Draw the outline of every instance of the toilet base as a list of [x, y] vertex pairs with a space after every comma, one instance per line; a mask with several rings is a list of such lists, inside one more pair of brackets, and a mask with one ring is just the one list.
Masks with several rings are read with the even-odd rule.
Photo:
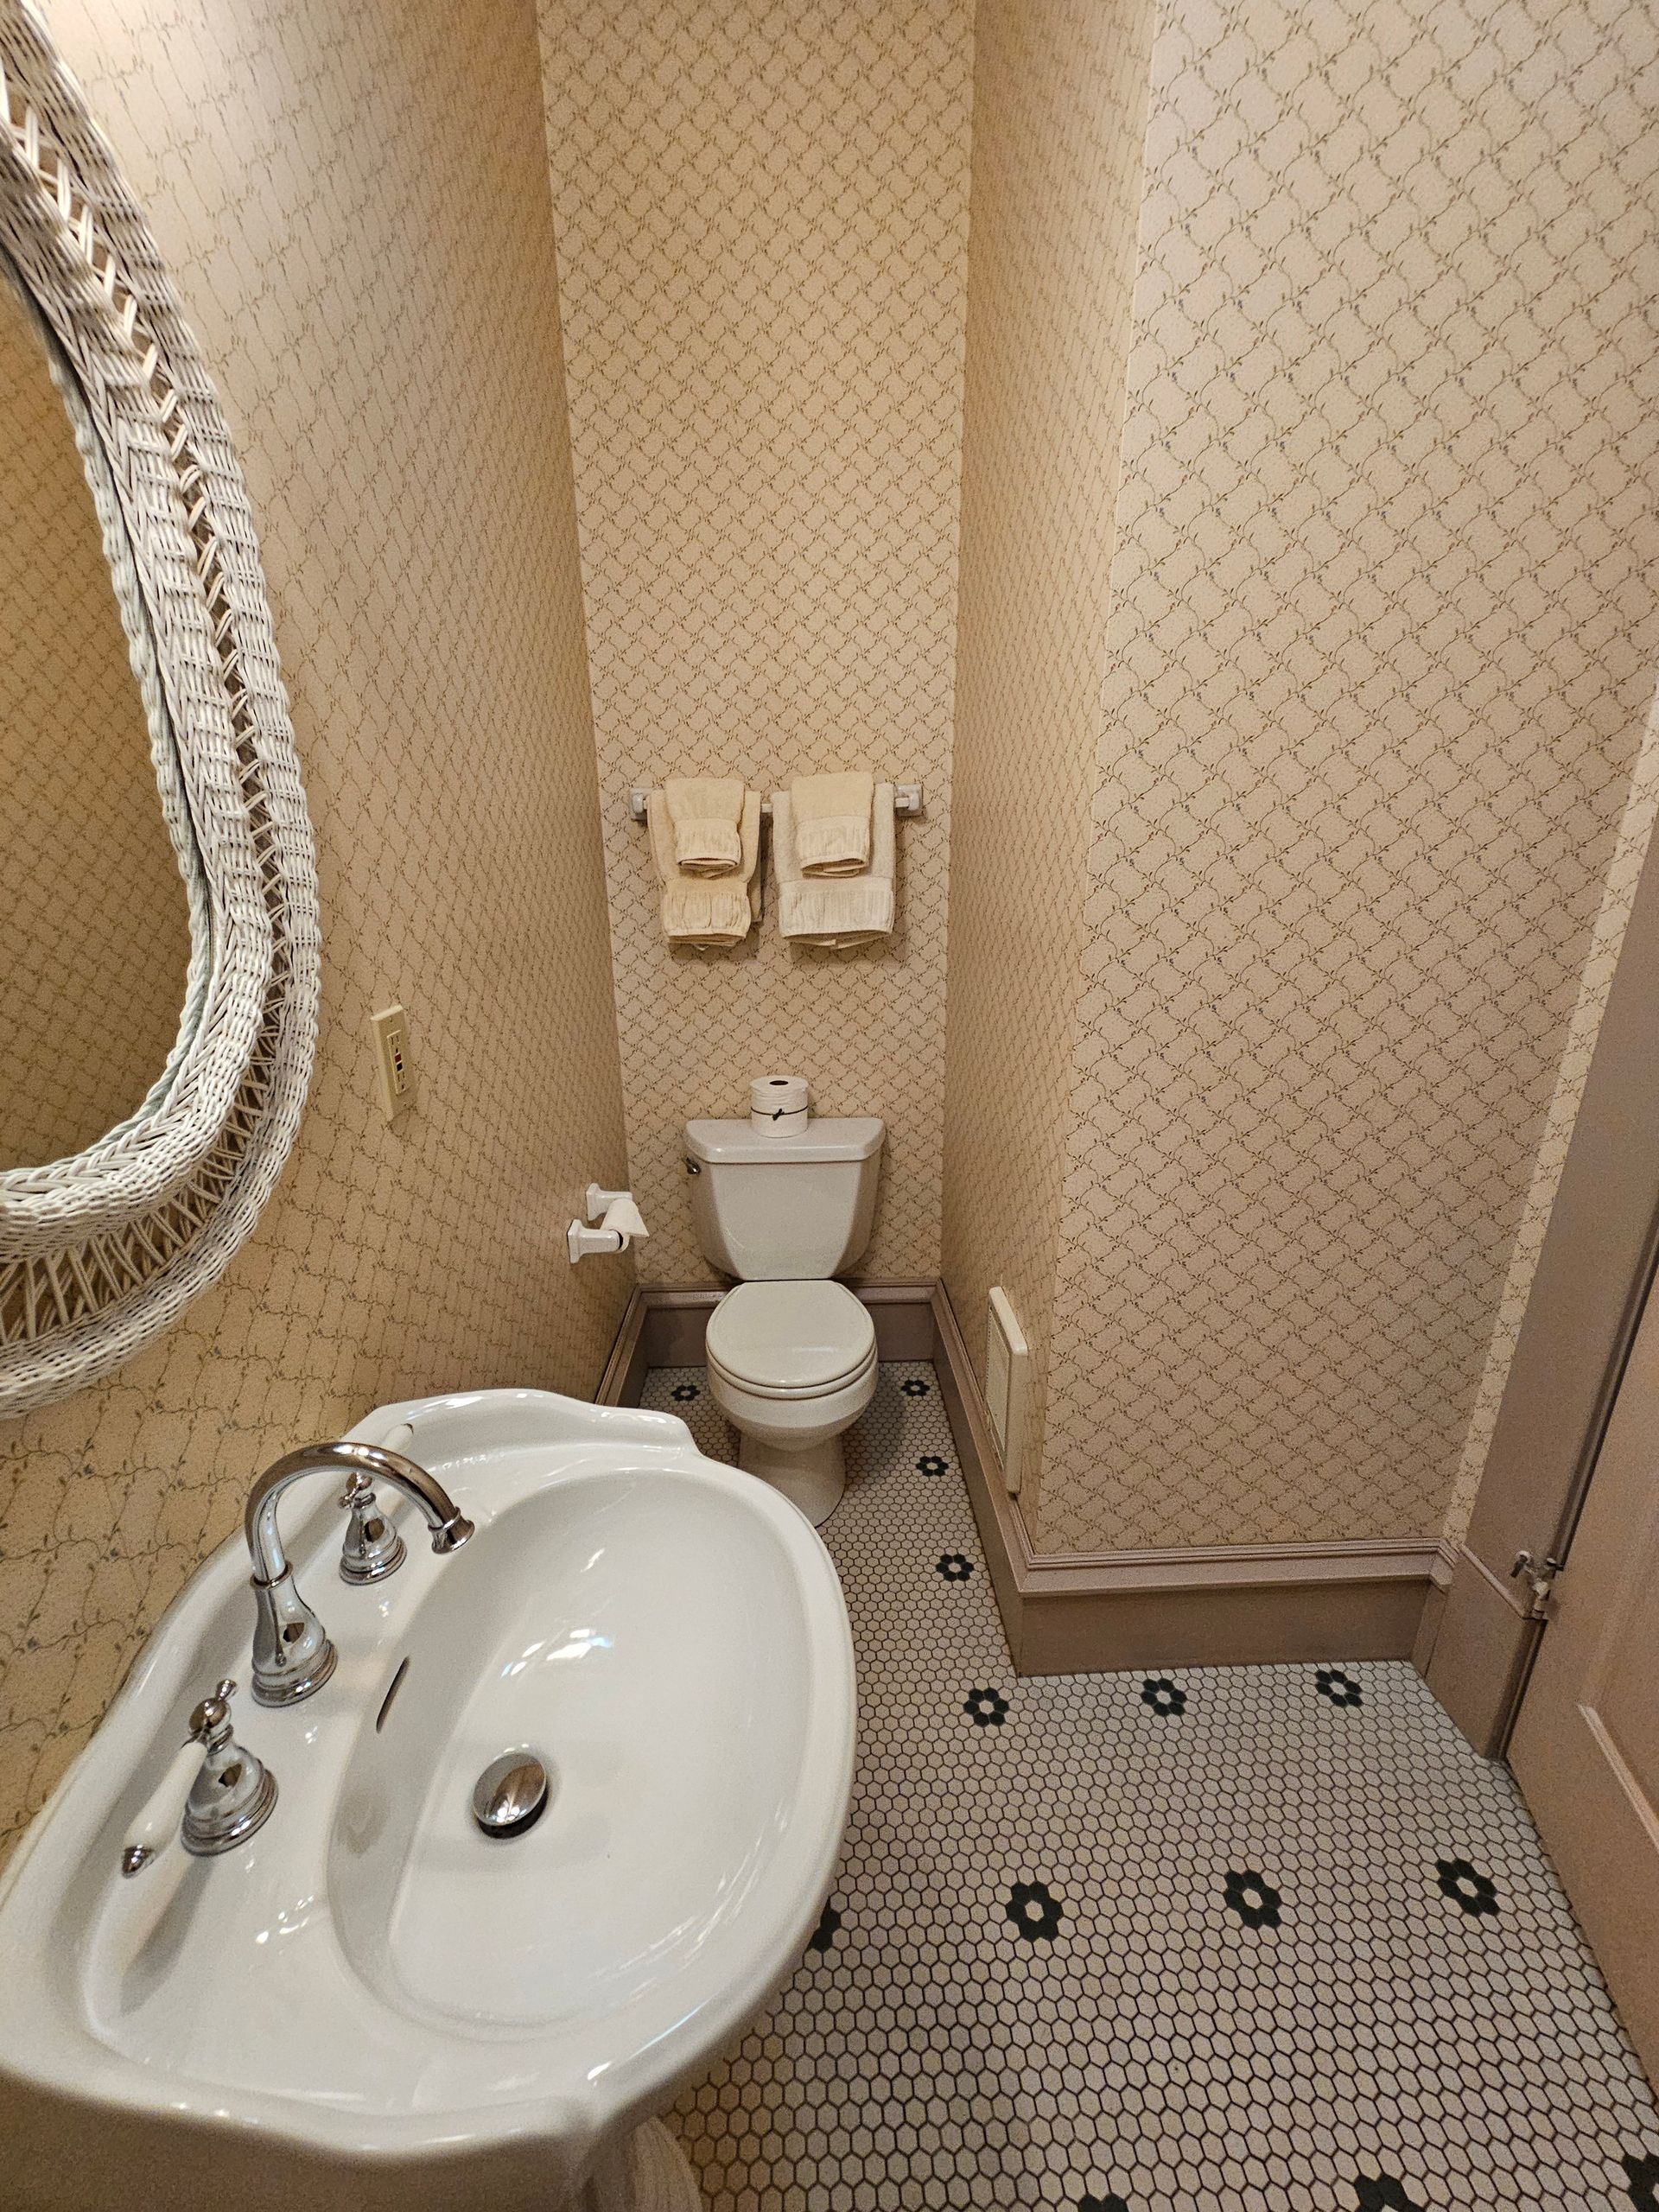
[[741, 1469], [766, 1481], [791, 1500], [815, 1527], [823, 1524], [839, 1503], [845, 1489], [844, 1458], [840, 1433], [799, 1450], [784, 1450], [740, 1431], [739, 1465]]

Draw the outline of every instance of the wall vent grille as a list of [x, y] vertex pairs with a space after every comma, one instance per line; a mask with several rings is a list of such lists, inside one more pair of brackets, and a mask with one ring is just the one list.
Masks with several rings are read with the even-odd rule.
[[989, 1293], [986, 1370], [986, 1396], [1001, 1463], [1006, 1486], [1010, 1494], [1017, 1494], [1020, 1486], [1029, 1373], [1029, 1351], [1026, 1338], [1005, 1292], [994, 1287]]

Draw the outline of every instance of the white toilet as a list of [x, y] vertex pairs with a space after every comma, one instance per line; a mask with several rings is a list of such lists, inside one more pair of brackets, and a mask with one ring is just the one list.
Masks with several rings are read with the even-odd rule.
[[877, 1118], [817, 1118], [798, 1135], [760, 1135], [748, 1120], [694, 1119], [684, 1125], [693, 1224], [701, 1249], [715, 1268], [739, 1279], [713, 1313], [706, 1333], [709, 1391], [741, 1434], [740, 1465], [781, 1490], [816, 1525], [829, 1517], [845, 1486], [841, 1434], [868, 1405], [876, 1384], [876, 1338], [868, 1310], [835, 1275], [862, 1255], [871, 1233], [885, 1125]]

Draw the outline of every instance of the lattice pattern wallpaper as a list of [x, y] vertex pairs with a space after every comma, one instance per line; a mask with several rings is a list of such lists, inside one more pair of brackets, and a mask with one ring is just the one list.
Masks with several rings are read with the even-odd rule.
[[[544, 112], [530, 5], [321, 0], [48, 0], [50, 18], [133, 175], [195, 311], [249, 467], [320, 835], [327, 933], [324, 1036], [315, 1099], [279, 1201], [219, 1293], [115, 1382], [13, 1429], [0, 1497], [0, 1817], [20, 1824], [99, 1713], [125, 1658], [277, 1448], [404, 1390], [510, 1380], [591, 1389], [628, 1284], [622, 1268], [567, 1268], [560, 1232], [589, 1175], [620, 1180], [625, 1156], [612, 962], [651, 1274], [694, 1280], [675, 1140], [686, 1112], [739, 1110], [744, 1074], [793, 1062], [828, 1109], [883, 1112], [894, 1130], [873, 1272], [931, 1273], [939, 1257], [946, 872], [969, 85], [969, 0], [814, 9], [543, 0]], [[1366, 0], [1339, 23], [1242, 0], [1157, 29], [1110, 595], [1103, 582], [1133, 138], [1145, 4], [986, 1], [963, 585], [963, 823], [948, 1261], [966, 1301], [1012, 1272], [995, 1236], [1057, 1241], [1047, 1467], [1025, 1502], [1045, 1550], [1430, 1532], [1478, 1461], [1659, 788], [1659, 746], [1637, 754], [1658, 648], [1653, 486], [1659, 394], [1641, 320], [1659, 221], [1636, 140], [1655, 65], [1642, 15], [1575, 0]], [[728, 765], [756, 779], [856, 759], [928, 780], [931, 818], [901, 831], [902, 933], [880, 954], [789, 957], [773, 935], [720, 958], [664, 953], [625, 787], [679, 766]], [[364, 1018], [393, 993], [411, 1007], [423, 1103], [395, 1132], [378, 1120]], [[1036, 786], [1095, 796], [1088, 853], [1045, 843]], [[566, 444], [547, 149], [565, 248], [576, 483]], [[594, 675], [590, 721], [575, 533], [579, 506]], [[1077, 1000], [1071, 1065], [1043, 1100], [1069, 998]], [[991, 880], [1015, 861], [1039, 887], [1029, 907]], [[1085, 711], [1104, 606], [1103, 697]], [[1033, 186], [1012, 157], [1034, 138], [1046, 166]], [[1002, 1222], [973, 1183], [1003, 1175]], [[1066, 902], [1087, 862], [1082, 931]]]
[[1115, 487], [1121, 436], [1153, 14], [1152, 0], [980, 0], [976, 16], [975, 89], [955, 748], [944, 1163], [944, 1274], [975, 1361], [982, 1365], [988, 1288], [1000, 1281], [1014, 1301], [1033, 1351], [1028, 1463], [1039, 1458], [1050, 1316], [1065, 1166], [1072, 1016], [1077, 988]]
[[1141, 236], [1044, 1471], [1035, 1517], [1045, 1551], [1427, 1533], [1440, 1526], [1492, 1341], [1520, 1287], [1505, 1278], [1574, 1012], [1611, 867], [1617, 879], [1577, 1036], [1592, 1028], [1643, 817], [1637, 805], [1616, 853], [1659, 654], [1656, 365], [1648, 331], [1659, 207], [1642, 123], [1659, 91], [1649, 12], [1573, 0], [1367, 0], [1360, 10], [1290, 14], [1270, 0], [1228, 0], [1207, 11], [1168, 10], [1156, 35]]
[[[0, 1826], [22, 1821], [103, 1709], [126, 1656], [201, 1556], [234, 1526], [251, 1478], [274, 1452], [412, 1390], [508, 1382], [592, 1389], [629, 1286], [622, 1267], [568, 1267], [562, 1232], [588, 1178], [620, 1179], [624, 1152], [534, 25], [528, 0], [468, 0], [432, 10], [395, 0], [273, 0], [229, 10], [205, 0], [49, 0], [48, 19], [131, 175], [193, 311], [239, 441], [263, 538], [321, 851], [325, 924], [324, 1031], [314, 1097], [277, 1201], [226, 1280], [164, 1344], [104, 1385], [10, 1430], [0, 1504]], [[379, 1121], [365, 1021], [371, 1008], [399, 994], [410, 1009], [422, 1103], [394, 1131]]]
[[[713, 1281], [690, 1233], [679, 1128], [688, 1115], [746, 1113], [747, 1078], [772, 1071], [807, 1075], [820, 1112], [880, 1114], [891, 1131], [868, 1273], [925, 1276], [938, 1271], [952, 658], [970, 85], [971, 0], [861, 0], [804, 7], [774, 0], [541, 0], [547, 107], [632, 1179], [652, 1234], [639, 1259], [648, 1281]], [[899, 925], [889, 945], [842, 954], [785, 950], [769, 912], [759, 935], [729, 954], [669, 950], [661, 938], [645, 837], [626, 821], [626, 790], [679, 770], [733, 772], [765, 788], [796, 771], [855, 766], [926, 781], [928, 817], [900, 826]]]
[[0, 1168], [42, 1163], [82, 1149], [135, 1109], [163, 1069], [176, 1033], [190, 948], [186, 898], [156, 794], [146, 720], [102, 548], [99, 524], [67, 418], [48, 371], [44, 345], [4, 269], [0, 271]]

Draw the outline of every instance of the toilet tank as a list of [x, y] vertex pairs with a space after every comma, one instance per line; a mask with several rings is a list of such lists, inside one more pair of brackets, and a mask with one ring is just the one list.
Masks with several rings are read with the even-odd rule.
[[787, 1139], [758, 1135], [748, 1120], [694, 1119], [683, 1125], [693, 1227], [701, 1249], [715, 1268], [741, 1280], [816, 1280], [830, 1278], [851, 1266], [867, 1249], [871, 1232], [885, 1125], [879, 1118], [819, 1118], [810, 1121], [804, 1133]]

